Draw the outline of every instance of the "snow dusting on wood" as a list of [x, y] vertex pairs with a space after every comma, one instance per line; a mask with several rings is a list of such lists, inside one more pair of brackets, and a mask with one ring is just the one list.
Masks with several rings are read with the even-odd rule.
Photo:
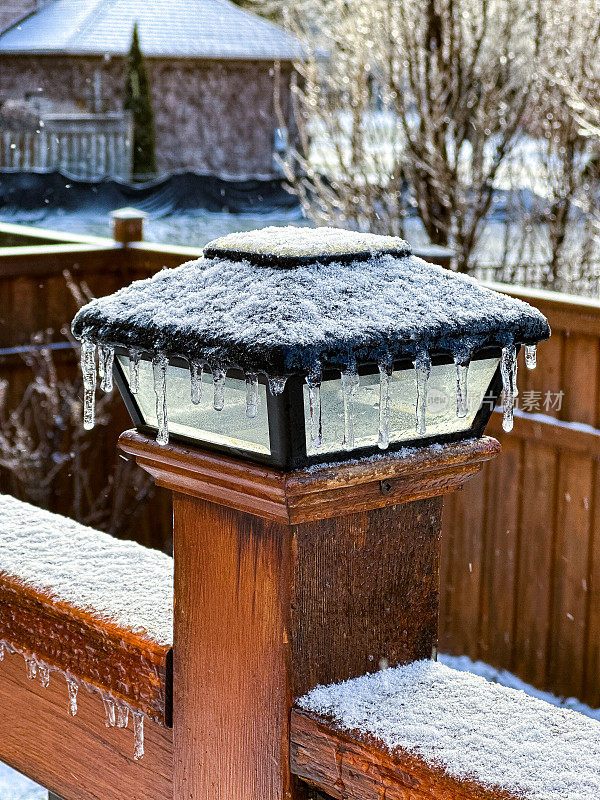
[[132, 631], [160, 645], [170, 646], [172, 642], [173, 589], [173, 560], [168, 556], [132, 542], [118, 540], [105, 533], [86, 527], [72, 520], [35, 507], [6, 495], [0, 495], [0, 576], [7, 576], [32, 589], [48, 593], [51, 597], [85, 611], [98, 619]]
[[488, 682], [482, 677], [454, 670], [434, 661], [419, 661], [403, 667], [392, 668], [327, 687], [318, 687], [297, 702], [301, 709], [328, 717], [337, 727], [358, 737], [372, 737], [390, 752], [407, 751], [458, 779], [474, 780], [486, 787], [501, 789], [530, 800], [589, 800], [600, 795], [600, 724], [575, 711], [556, 707], [519, 691]]

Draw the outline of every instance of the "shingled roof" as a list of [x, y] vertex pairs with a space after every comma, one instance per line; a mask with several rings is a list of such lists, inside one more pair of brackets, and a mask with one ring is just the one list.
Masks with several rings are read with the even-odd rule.
[[133, 26], [137, 21], [142, 50], [147, 57], [268, 60], [293, 60], [299, 56], [300, 50], [297, 40], [272, 23], [242, 9], [227, 0], [85, 0], [54, 0], [0, 35], [0, 53], [98, 55], [124, 55], [130, 46]]

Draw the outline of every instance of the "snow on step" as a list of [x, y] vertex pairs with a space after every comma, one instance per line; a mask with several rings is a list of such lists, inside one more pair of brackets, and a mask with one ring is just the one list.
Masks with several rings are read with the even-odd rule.
[[[21, 502], [10, 496], [0, 495], [0, 608], [0, 655], [17, 653], [25, 658], [29, 677], [39, 676], [43, 687], [58, 674], [65, 685], [65, 713], [76, 714], [78, 687], [99, 693], [112, 713], [108, 722], [112, 725], [115, 709], [125, 721], [125, 711], [145, 715], [163, 725], [169, 719], [167, 703], [168, 659], [172, 643], [173, 593], [173, 559], [132, 542], [121, 541], [69, 519]], [[138, 718], [135, 728], [141, 738], [142, 723]]]
[[451, 669], [437, 662], [421, 661], [402, 667], [388, 669], [328, 687], [318, 687], [298, 701], [299, 708], [328, 717], [336, 727], [357, 737], [373, 737], [382, 748], [392, 752], [407, 752], [459, 780], [471, 780], [491, 789], [500, 789], [527, 800], [586, 800], [600, 797], [600, 723], [569, 709], [558, 708], [517, 690], [490, 683], [481, 677]]

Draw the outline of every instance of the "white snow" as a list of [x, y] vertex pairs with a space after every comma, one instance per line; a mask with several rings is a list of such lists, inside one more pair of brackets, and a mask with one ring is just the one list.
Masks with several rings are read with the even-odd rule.
[[173, 590], [173, 560], [169, 556], [128, 541], [122, 541], [66, 518], [35, 507], [6, 495], [0, 495], [0, 578], [8, 577], [36, 590], [86, 611], [99, 619], [131, 630], [160, 645], [172, 645]]
[[0, 762], [0, 800], [47, 800], [48, 794], [46, 790], [24, 776]]
[[213, 257], [220, 253], [235, 253], [241, 255], [259, 254], [274, 257], [310, 257], [317, 259], [321, 256], [338, 256], [367, 253], [394, 252], [400, 254], [408, 254], [411, 250], [407, 242], [398, 237], [386, 236], [329, 227], [319, 227], [311, 229], [309, 235], [305, 227], [290, 226], [284, 227], [269, 226], [256, 231], [243, 231], [231, 233], [210, 242], [205, 249]]
[[439, 662], [421, 661], [402, 667], [392, 668], [327, 687], [317, 687], [297, 702], [301, 708], [331, 717], [339, 728], [374, 737], [391, 751], [399, 749], [409, 752], [461, 779], [472, 779], [489, 788], [501, 788], [530, 800], [589, 800], [600, 797], [600, 724], [573, 710], [553, 706], [524, 692], [488, 682], [482, 677], [452, 669]]

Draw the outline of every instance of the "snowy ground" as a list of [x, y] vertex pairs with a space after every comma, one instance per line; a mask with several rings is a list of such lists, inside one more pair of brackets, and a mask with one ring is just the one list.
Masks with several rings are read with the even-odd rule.
[[[457, 670], [470, 672], [480, 675], [490, 681], [513, 688], [523, 690], [528, 694], [554, 705], [570, 708], [594, 719], [600, 721], [600, 709], [593, 709], [573, 698], [559, 698], [549, 693], [540, 691], [525, 683], [509, 672], [502, 670], [497, 670], [482, 662], [472, 662], [467, 656], [457, 657], [440, 654], [439, 660], [446, 665]], [[44, 789], [8, 767], [0, 763], [0, 800], [47, 800], [47, 793]]]

